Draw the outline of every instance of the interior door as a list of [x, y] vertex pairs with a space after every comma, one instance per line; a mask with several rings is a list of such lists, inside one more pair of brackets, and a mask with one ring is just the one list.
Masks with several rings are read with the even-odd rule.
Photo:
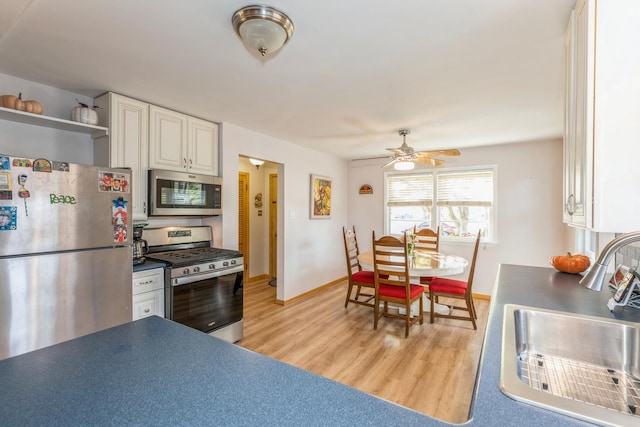
[[278, 184], [278, 174], [269, 174], [269, 273], [272, 280], [276, 279], [277, 275], [277, 232], [278, 208], [277, 204]]
[[238, 211], [238, 250], [243, 253], [244, 261], [244, 276], [245, 280], [249, 280], [249, 205], [248, 201], [249, 187], [249, 173], [245, 172], [239, 172], [238, 181], [238, 198], [239, 202]]

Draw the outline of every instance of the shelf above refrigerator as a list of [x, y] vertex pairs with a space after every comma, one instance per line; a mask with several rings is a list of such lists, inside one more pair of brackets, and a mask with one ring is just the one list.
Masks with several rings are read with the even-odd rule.
[[0, 107], [0, 119], [38, 126], [47, 127], [55, 129], [75, 132], [89, 134], [95, 139], [99, 137], [108, 135], [108, 128], [99, 126], [90, 125], [52, 117], [29, 113], [17, 110]]

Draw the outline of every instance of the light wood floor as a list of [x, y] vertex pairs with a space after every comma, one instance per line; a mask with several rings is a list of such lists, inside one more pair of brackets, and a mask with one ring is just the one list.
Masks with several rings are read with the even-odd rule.
[[486, 323], [489, 301], [475, 299], [478, 316], [478, 330], [474, 331], [470, 322], [437, 318], [431, 325], [426, 312], [424, 324], [411, 326], [409, 338], [404, 338], [404, 323], [399, 320], [383, 318], [379, 321], [378, 330], [373, 331], [373, 313], [371, 308], [350, 304], [345, 310], [346, 281], [285, 306], [275, 304], [276, 290], [264, 280], [245, 284], [244, 315], [244, 337], [238, 345], [445, 421], [461, 424], [467, 420]]

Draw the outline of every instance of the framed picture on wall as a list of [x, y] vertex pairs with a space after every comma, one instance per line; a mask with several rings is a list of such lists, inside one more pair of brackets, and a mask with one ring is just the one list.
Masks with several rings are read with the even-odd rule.
[[310, 219], [327, 219], [331, 218], [331, 191], [332, 179], [328, 177], [312, 174], [311, 173], [310, 194]]

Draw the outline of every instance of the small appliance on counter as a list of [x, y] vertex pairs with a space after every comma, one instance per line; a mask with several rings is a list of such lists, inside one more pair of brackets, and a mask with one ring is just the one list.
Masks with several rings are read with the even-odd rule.
[[134, 224], [133, 231], [132, 254], [133, 261], [133, 265], [139, 265], [145, 262], [145, 255], [148, 251], [148, 242], [142, 238], [143, 229], [144, 225]]

